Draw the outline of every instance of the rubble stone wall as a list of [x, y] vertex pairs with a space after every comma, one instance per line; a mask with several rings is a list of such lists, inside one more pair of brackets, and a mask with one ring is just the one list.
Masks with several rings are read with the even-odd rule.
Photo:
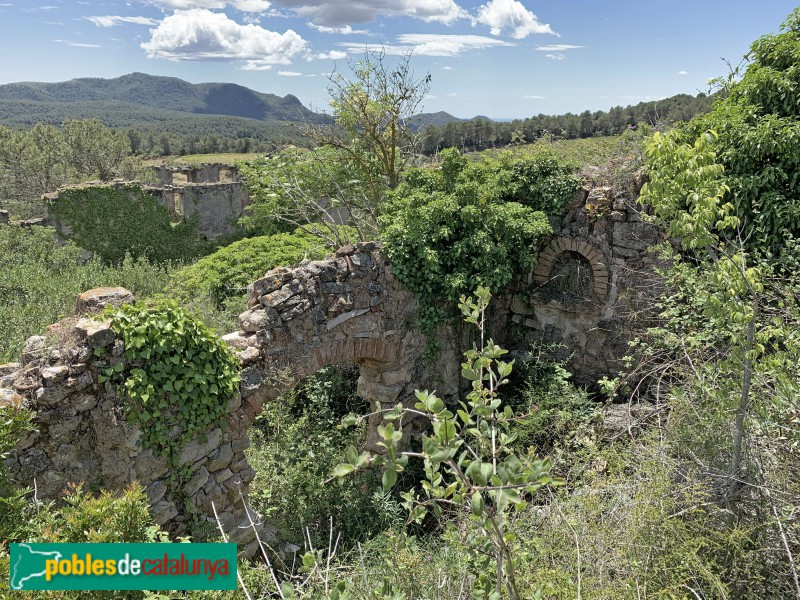
[[[101, 370], [124, 359], [122, 341], [94, 311], [104, 304], [132, 301], [126, 290], [93, 290], [80, 297], [75, 315], [51, 326], [46, 335], [29, 338], [19, 363], [0, 366], [0, 403], [20, 403], [34, 412], [37, 431], [25, 437], [7, 460], [8, 471], [19, 483], [35, 485], [41, 498], [59, 498], [67, 482], [83, 482], [89, 487], [119, 488], [136, 479], [144, 486], [156, 521], [176, 534], [184, 530], [192, 517], [213, 521], [213, 509], [244, 555], [254, 555], [257, 547], [246, 506], [249, 485], [255, 475], [243, 452], [248, 446], [248, 430], [265, 403], [274, 399], [296, 382], [326, 366], [342, 362], [356, 363], [359, 368], [358, 393], [370, 401], [374, 410], [400, 402], [412, 404], [415, 389], [429, 388], [449, 400], [458, 395], [463, 329], [443, 327], [438, 337], [445, 343], [434, 362], [421, 358], [427, 341], [416, 325], [417, 299], [400, 285], [378, 243], [364, 243], [342, 248], [327, 259], [273, 270], [248, 287], [248, 310], [239, 316], [239, 330], [224, 337], [242, 363], [241, 380], [237, 395], [228, 402], [227, 428], [217, 428], [182, 448], [180, 463], [188, 466], [189, 478], [176, 484], [165, 461], [137, 444], [141, 433], [125, 420], [123, 400], [111, 384], [101, 382]], [[654, 258], [646, 249], [664, 235], [645, 220], [632, 202], [614, 196], [609, 188], [584, 189], [564, 218], [553, 219], [554, 235], [544, 242], [535, 272], [519, 275], [506, 291], [492, 301], [490, 332], [497, 342], [519, 353], [535, 342], [559, 344], [579, 384], [593, 385], [603, 374], [614, 375], [636, 323], [647, 311], [658, 279], [653, 276]], [[380, 415], [370, 419], [366, 445], [375, 444]], [[277, 544], [273, 528], [262, 525], [262, 539]], [[413, 436], [423, 424], [408, 423], [404, 432]]]

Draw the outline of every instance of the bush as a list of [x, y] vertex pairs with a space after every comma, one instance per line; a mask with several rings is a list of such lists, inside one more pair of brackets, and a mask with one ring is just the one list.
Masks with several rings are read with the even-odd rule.
[[243, 294], [247, 286], [273, 268], [295, 264], [304, 259], [314, 260], [324, 257], [329, 251], [318, 238], [297, 231], [293, 233], [285, 233], [244, 239], [233, 243], [193, 263], [174, 272], [170, 292], [170, 296], [183, 300], [188, 300], [199, 297], [209, 297], [219, 306], [227, 299]]
[[[405, 182], [397, 189], [382, 221], [386, 251], [396, 276], [420, 301], [420, 324], [429, 338], [442, 318], [441, 304], [449, 302], [452, 306], [462, 295], [481, 285], [496, 293], [509, 283], [515, 273], [531, 271], [535, 265], [536, 245], [541, 237], [552, 232], [545, 214], [529, 206], [540, 203], [549, 208], [562, 204], [566, 189], [547, 176], [542, 179], [521, 176], [526, 171], [521, 166], [515, 175], [511, 167], [503, 169], [470, 165], [454, 150], [443, 151], [441, 171], [411, 170]], [[549, 196], [540, 195], [541, 190], [548, 187], [547, 181], [562, 192]], [[508, 201], [512, 196], [525, 202]], [[504, 189], [514, 181], [514, 186]]]
[[354, 393], [358, 371], [351, 367], [335, 366], [325, 368], [305, 381], [297, 390], [285, 394], [276, 402], [267, 404], [251, 431], [252, 446], [247, 457], [258, 475], [251, 485], [250, 497], [254, 507], [270, 522], [277, 525], [283, 538], [302, 546], [304, 541], [304, 529], [307, 528], [315, 547], [327, 547], [331, 517], [336, 531], [341, 534], [341, 545], [348, 547], [382, 530], [396, 518], [394, 503], [380, 494], [372, 495], [368, 490], [374, 489], [377, 479], [373, 473], [367, 472], [352, 480], [335, 480], [323, 483], [337, 463], [342, 461], [346, 447], [363, 443], [365, 428], [341, 430], [337, 427], [343, 415], [351, 411], [367, 412], [367, 403]]
[[143, 257], [135, 259], [126, 254], [117, 266], [109, 266], [94, 258], [81, 264], [79, 248], [72, 243], [58, 245], [54, 229], [39, 227], [24, 228], [0, 226], [0, 363], [16, 359], [26, 338], [41, 333], [46, 327], [65, 315], [71, 315], [74, 311], [76, 296], [87, 289], [104, 286], [121, 286], [128, 289], [141, 299], [160, 291], [166, 286], [172, 266], [168, 264], [155, 265]]
[[58, 200], [50, 204], [49, 213], [50, 217], [64, 223], [70, 231], [68, 237], [81, 247], [95, 253], [106, 263], [119, 263], [128, 253], [135, 258], [143, 256], [154, 262], [183, 261], [194, 259], [211, 251], [212, 246], [201, 237], [194, 222], [172, 223], [170, 212], [152, 196], [135, 184], [120, 186], [94, 186], [69, 188], [60, 192]]

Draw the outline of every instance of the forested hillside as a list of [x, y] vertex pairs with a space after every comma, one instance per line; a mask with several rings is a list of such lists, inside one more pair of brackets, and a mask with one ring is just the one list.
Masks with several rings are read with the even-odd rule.
[[436, 113], [419, 122], [422, 133], [422, 151], [429, 155], [449, 147], [456, 147], [464, 151], [476, 151], [535, 141], [544, 136], [551, 136], [558, 139], [573, 139], [622, 134], [627, 128], [643, 124], [655, 127], [665, 127], [681, 121], [687, 121], [697, 115], [708, 111], [715, 97], [701, 93], [696, 96], [681, 94], [660, 100], [643, 102], [625, 107], [616, 106], [606, 111], [585, 111], [579, 114], [539, 115], [507, 122], [493, 121], [484, 117], [477, 117], [471, 120], [457, 119], [445, 113]]
[[49, 109], [56, 108], [50, 105], [69, 105], [73, 112], [69, 118], [89, 118], [97, 115], [92, 110], [103, 107], [103, 102], [109, 102], [118, 107], [120, 102], [135, 106], [197, 114], [209, 114], [242, 117], [260, 120], [315, 121], [320, 117], [304, 106], [295, 96], [289, 95], [282, 98], [272, 94], [264, 94], [239, 85], [227, 83], [212, 83], [192, 84], [179, 78], [155, 76], [142, 73], [133, 73], [113, 79], [85, 78], [56, 83], [25, 82], [0, 85], [0, 105], [3, 111], [2, 123], [6, 120], [31, 121], [25, 116], [27, 103], [45, 103]]

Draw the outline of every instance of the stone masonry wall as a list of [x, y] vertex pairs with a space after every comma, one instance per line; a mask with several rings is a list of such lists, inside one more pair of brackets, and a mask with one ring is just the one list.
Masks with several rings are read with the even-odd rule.
[[603, 375], [615, 376], [622, 366], [620, 359], [628, 353], [627, 342], [646, 326], [651, 315], [653, 300], [661, 291], [661, 279], [654, 274], [660, 260], [647, 248], [666, 239], [664, 232], [648, 221], [634, 200], [615, 193], [611, 187], [585, 187], [577, 196], [564, 217], [550, 219], [555, 233], [544, 242], [534, 273], [518, 275], [505, 294], [496, 300], [492, 331], [496, 339], [519, 351], [527, 350], [533, 342], [559, 345], [556, 355], [569, 360], [568, 366], [578, 384], [593, 388]]
[[[123, 401], [112, 384], [100, 382], [98, 376], [107, 365], [124, 361], [124, 347], [107, 322], [87, 313], [107, 303], [131, 302], [131, 295], [124, 290], [91, 290], [78, 299], [77, 315], [53, 325], [46, 335], [27, 339], [20, 363], [0, 366], [0, 404], [19, 403], [34, 412], [37, 431], [24, 438], [5, 463], [10, 475], [20, 483], [36, 487], [39, 498], [59, 498], [68, 482], [84, 482], [87, 486], [117, 489], [136, 479], [145, 487], [155, 520], [175, 534], [185, 531], [192, 515], [213, 524], [215, 507], [222, 524], [245, 556], [257, 552], [254, 529], [246, 527], [253, 515], [246, 508], [249, 485], [255, 475], [243, 452], [249, 445], [247, 432], [265, 402], [274, 399], [300, 379], [331, 363], [354, 362], [361, 368], [357, 391], [376, 408], [414, 399], [413, 389], [438, 367], [420, 361], [425, 338], [413, 324], [417, 305], [414, 296], [402, 289], [377, 244], [369, 243], [343, 248], [327, 260], [311, 262], [300, 267], [276, 269], [250, 286], [247, 311], [240, 316], [240, 330], [225, 337], [242, 363], [242, 378], [237, 395], [228, 402], [228, 428], [211, 430], [204, 439], [188, 443], [181, 452], [180, 465], [189, 465], [190, 477], [177, 489], [170, 485], [167, 461], [138, 446], [140, 431], [126, 422]], [[260, 527], [262, 539], [276, 545], [275, 530], [264, 523]], [[371, 419], [367, 443], [374, 443], [380, 416]]]
[[[80, 296], [75, 315], [50, 327], [46, 335], [29, 338], [19, 363], [0, 365], [0, 405], [20, 403], [34, 412], [37, 431], [22, 439], [7, 461], [8, 471], [20, 484], [35, 485], [40, 498], [59, 498], [68, 481], [117, 490], [135, 479], [145, 486], [155, 520], [175, 534], [184, 531], [192, 517], [213, 522], [213, 509], [244, 555], [251, 556], [258, 550], [246, 503], [254, 472], [245, 458], [249, 428], [265, 403], [276, 398], [297, 381], [328, 365], [348, 361], [359, 366], [358, 393], [370, 401], [374, 410], [400, 402], [413, 403], [415, 389], [433, 389], [449, 400], [459, 392], [459, 364], [465, 341], [458, 328], [440, 330], [444, 347], [433, 364], [421, 358], [427, 340], [416, 325], [417, 299], [400, 285], [377, 242], [344, 247], [326, 259], [273, 270], [248, 287], [248, 310], [239, 316], [239, 330], [224, 337], [243, 365], [238, 395], [228, 401], [228, 428], [211, 430], [204, 439], [191, 442], [181, 452], [181, 464], [189, 465], [190, 477], [177, 489], [170, 484], [166, 462], [137, 445], [141, 433], [124, 419], [124, 403], [111, 384], [99, 382], [98, 374], [111, 363], [124, 361], [122, 344], [108, 323], [92, 313], [104, 304], [132, 301], [126, 290], [93, 290]], [[664, 235], [644, 220], [634, 204], [604, 188], [586, 189], [578, 196], [565, 217], [553, 220], [554, 235], [544, 243], [535, 272], [521, 275], [492, 302], [490, 332], [497, 343], [520, 353], [533, 342], [559, 343], [579, 384], [593, 385], [604, 374], [614, 375], [628, 340], [646, 314], [659, 282], [652, 274], [656, 259], [645, 249]], [[370, 418], [366, 445], [375, 445], [380, 415]], [[260, 524], [262, 539], [275, 546], [275, 531], [267, 524]], [[407, 423], [405, 433], [413, 436], [424, 423]]]

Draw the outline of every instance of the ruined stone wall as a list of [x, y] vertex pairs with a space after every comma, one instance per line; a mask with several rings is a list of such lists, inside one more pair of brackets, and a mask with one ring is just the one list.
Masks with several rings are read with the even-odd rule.
[[531, 343], [557, 344], [556, 356], [569, 359], [568, 366], [577, 384], [593, 388], [603, 375], [615, 376], [622, 366], [620, 359], [628, 353], [627, 342], [644, 329], [652, 315], [654, 298], [661, 292], [661, 279], [654, 273], [660, 259], [647, 248], [666, 239], [663, 231], [648, 221], [635, 200], [615, 193], [611, 187], [585, 187], [576, 198], [564, 217], [550, 219], [555, 233], [544, 242], [534, 273], [519, 274], [507, 291], [495, 301], [492, 329], [495, 339], [520, 352], [529, 348]]
[[[78, 314], [53, 325], [46, 335], [28, 339], [20, 363], [0, 366], [0, 403], [21, 403], [35, 413], [36, 432], [23, 439], [7, 461], [8, 470], [18, 482], [36, 486], [41, 498], [59, 498], [68, 481], [115, 489], [135, 480], [144, 484], [156, 521], [176, 533], [184, 530], [192, 513], [211, 522], [215, 506], [224, 526], [246, 556], [257, 550], [245, 503], [254, 474], [245, 457], [248, 429], [266, 402], [275, 399], [292, 384], [328, 365], [348, 361], [359, 366], [358, 393], [370, 401], [374, 409], [414, 401], [414, 390], [428, 388], [451, 400], [458, 396], [460, 357], [468, 336], [464, 329], [443, 327], [438, 334], [445, 344], [434, 363], [421, 359], [427, 341], [416, 325], [417, 301], [395, 278], [379, 243], [363, 243], [341, 249], [327, 259], [271, 271], [248, 288], [248, 310], [239, 317], [239, 330], [224, 337], [242, 363], [242, 378], [237, 395], [228, 402], [227, 428], [211, 430], [205, 439], [192, 441], [183, 449], [180, 461], [191, 475], [176, 488], [171, 482], [165, 461], [138, 447], [140, 432], [125, 421], [123, 400], [109, 383], [101, 383], [98, 375], [107, 365], [124, 361], [122, 344], [106, 322], [84, 315], [105, 302], [131, 300], [122, 292], [94, 291], [79, 301]], [[646, 314], [659, 283], [652, 271], [657, 259], [646, 250], [664, 235], [644, 220], [635, 204], [605, 188], [586, 189], [578, 196], [565, 217], [553, 219], [554, 235], [544, 242], [535, 272], [522, 274], [492, 302], [490, 333], [499, 344], [521, 353], [533, 342], [559, 344], [579, 384], [592, 385], [603, 375], [615, 375], [629, 339]], [[367, 445], [375, 445], [380, 416], [370, 419]], [[276, 543], [274, 530], [265, 524], [261, 534], [268, 543]], [[423, 424], [407, 423], [405, 433], [413, 436]]]
[[[175, 485], [166, 461], [139, 447], [140, 430], [125, 421], [124, 402], [112, 384], [100, 380], [102, 369], [119, 362], [125, 366], [124, 347], [106, 320], [81, 314], [105, 304], [132, 300], [125, 290], [91, 290], [78, 300], [78, 314], [53, 325], [46, 335], [27, 339], [20, 363], [0, 366], [0, 404], [20, 403], [34, 412], [37, 431], [23, 439], [5, 463], [9, 473], [17, 482], [36, 487], [39, 498], [60, 498], [67, 482], [84, 482], [87, 486], [117, 489], [136, 479], [145, 487], [155, 520], [175, 534], [184, 531], [192, 516], [212, 522], [215, 507], [223, 525], [246, 556], [258, 550], [245, 504], [254, 474], [243, 453], [248, 446], [248, 430], [265, 402], [276, 398], [297, 381], [332, 363], [349, 362], [359, 365], [358, 392], [377, 409], [401, 401], [412, 402], [414, 388], [424, 382], [437, 367], [419, 360], [426, 340], [413, 323], [418, 304], [413, 295], [402, 289], [377, 244], [371, 243], [344, 248], [326, 260], [307, 263], [301, 267], [276, 269], [249, 286], [247, 311], [240, 316], [240, 330], [225, 337], [242, 363], [242, 378], [237, 395], [228, 402], [227, 428], [210, 430], [205, 439], [192, 441], [181, 450], [180, 465], [188, 466], [189, 478]], [[266, 524], [261, 529], [262, 540], [277, 544], [274, 530]], [[370, 421], [367, 443], [375, 443], [379, 417]], [[413, 434], [413, 424], [406, 425], [407, 434]]]
[[206, 239], [214, 239], [222, 235], [231, 235], [239, 231], [237, 222], [251, 202], [245, 187], [239, 182], [219, 183], [187, 184], [180, 186], [171, 185], [162, 187], [148, 186], [143, 188], [168, 209], [175, 219], [185, 220], [196, 218], [198, 230]]
[[[241, 231], [237, 223], [251, 202], [245, 186], [239, 179], [238, 170], [232, 165], [207, 164], [194, 167], [153, 167], [160, 184], [142, 186], [145, 191], [150, 194], [170, 212], [174, 221], [196, 219], [199, 233], [209, 240], [225, 235], [233, 235]], [[70, 224], [48, 216], [47, 220], [37, 224], [53, 224], [62, 235], [69, 237]], [[95, 185], [104, 187], [109, 185], [119, 188], [132, 184], [121, 180], [110, 182], [88, 182], [78, 186], [83, 188]], [[62, 190], [43, 195], [48, 204], [57, 202]]]
[[179, 186], [189, 183], [197, 184], [212, 183], [231, 183], [240, 181], [238, 168], [234, 164], [205, 163], [191, 166], [173, 166], [159, 165], [150, 167], [160, 184], [168, 186]]

